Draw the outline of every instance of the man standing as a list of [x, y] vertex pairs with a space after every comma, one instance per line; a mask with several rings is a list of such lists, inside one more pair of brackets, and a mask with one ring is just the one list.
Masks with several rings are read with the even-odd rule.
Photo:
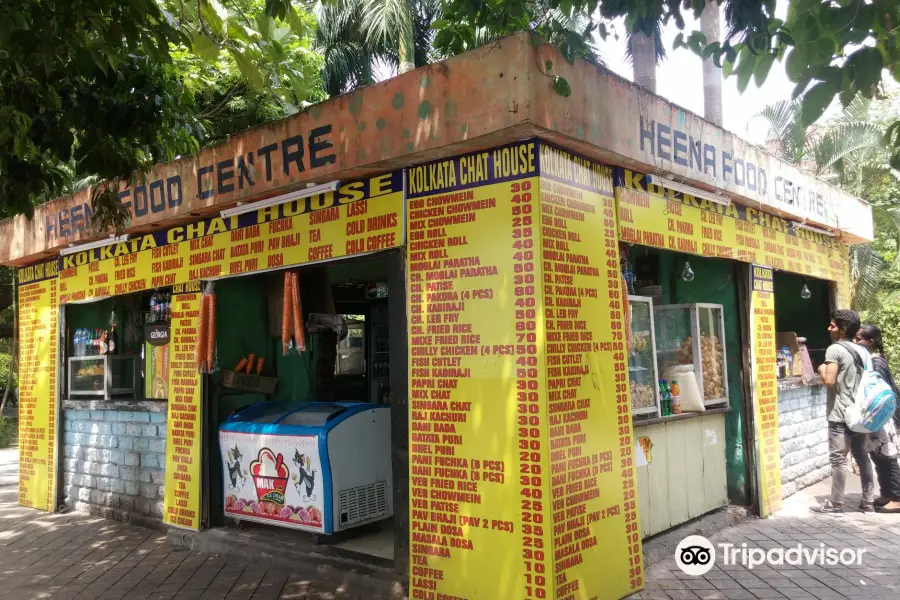
[[837, 310], [832, 313], [828, 330], [833, 342], [826, 351], [825, 362], [817, 371], [827, 387], [827, 410], [829, 457], [832, 470], [832, 483], [831, 498], [811, 510], [824, 513], [843, 513], [847, 465], [847, 455], [850, 450], [859, 467], [863, 496], [859, 508], [865, 512], [874, 512], [874, 473], [867, 454], [868, 434], [853, 432], [845, 425], [844, 410], [855, 402], [855, 395], [863, 373], [864, 357], [866, 350], [851, 343], [860, 327], [860, 316], [852, 310]]

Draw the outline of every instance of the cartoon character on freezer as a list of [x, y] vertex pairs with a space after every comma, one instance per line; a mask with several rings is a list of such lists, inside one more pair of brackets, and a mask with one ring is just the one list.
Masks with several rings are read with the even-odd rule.
[[226, 481], [229, 491], [236, 494], [240, 492], [248, 479], [249, 473], [241, 467], [241, 461], [243, 457], [237, 445], [227, 451], [226, 465], [228, 469], [228, 476]]
[[297, 491], [303, 501], [316, 501], [316, 495], [314, 495], [315, 485], [316, 469], [311, 469], [311, 461], [308, 456], [295, 450], [293, 461], [297, 468], [299, 473], [293, 473], [291, 477]]

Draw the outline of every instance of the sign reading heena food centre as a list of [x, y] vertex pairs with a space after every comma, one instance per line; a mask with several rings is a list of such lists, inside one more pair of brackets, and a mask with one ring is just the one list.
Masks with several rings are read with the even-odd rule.
[[223, 479], [225, 502], [225, 515], [240, 520], [248, 520], [315, 532], [324, 532], [324, 512], [325, 503], [324, 484], [319, 456], [318, 440], [316, 436], [271, 435], [236, 432], [219, 432], [223, 466]]

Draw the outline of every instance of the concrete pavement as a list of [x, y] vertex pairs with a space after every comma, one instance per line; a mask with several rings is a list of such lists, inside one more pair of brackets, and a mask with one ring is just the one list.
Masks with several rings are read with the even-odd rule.
[[[646, 589], [630, 598], [637, 600], [749, 600], [786, 598], [792, 600], [838, 600], [859, 598], [869, 600], [900, 600], [900, 515], [864, 514], [854, 509], [840, 516], [811, 513], [809, 508], [830, 495], [829, 479], [789, 497], [777, 515], [765, 520], [751, 519], [722, 531], [709, 539], [718, 552], [713, 569], [701, 577], [682, 573], [672, 555], [648, 569]], [[808, 548], [865, 549], [861, 556], [861, 563], [848, 566], [812, 564], [746, 567], [739, 564], [723, 564], [720, 544], [731, 544], [742, 551], [744, 546], [764, 549], [796, 547], [799, 543]], [[851, 475], [848, 479], [847, 507], [857, 507], [860, 499], [858, 477]]]
[[[17, 506], [17, 450], [0, 450], [0, 600], [52, 598], [64, 600], [178, 600], [197, 599], [314, 600], [403, 598], [398, 588], [385, 596], [354, 573], [342, 574], [315, 564], [298, 564], [294, 568], [178, 549], [166, 543], [166, 533], [75, 513], [54, 515]], [[828, 481], [791, 497], [775, 517], [765, 520], [751, 519], [722, 530], [711, 538], [713, 544], [730, 543], [740, 549], [744, 545], [766, 549], [796, 545], [867, 549], [860, 565], [847, 566], [797, 565], [749, 567], [723, 564], [717, 559], [716, 566], [703, 576], [688, 576], [677, 567], [673, 556], [664, 559], [648, 569], [646, 590], [632, 596], [632, 600], [747, 600], [787, 598], [791, 600], [900, 599], [900, 515], [865, 515], [854, 511], [840, 517], [809, 513], [809, 506], [828, 493]], [[850, 477], [851, 488], [847, 505], [858, 504], [858, 478]]]
[[314, 566], [299, 565], [293, 571], [210, 554], [175, 549], [167, 543], [164, 532], [74, 513], [50, 514], [17, 506], [17, 449], [0, 450], [0, 599], [20, 600], [50, 598], [64, 600], [184, 600], [192, 599], [319, 600], [388, 598], [358, 585], [358, 578], [342, 581], [331, 572], [325, 577], [319, 575]]

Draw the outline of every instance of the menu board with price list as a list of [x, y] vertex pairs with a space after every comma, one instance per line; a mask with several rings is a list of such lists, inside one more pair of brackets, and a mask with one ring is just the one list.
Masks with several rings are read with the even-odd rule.
[[164, 520], [166, 524], [196, 531], [200, 529], [201, 521], [202, 404], [201, 377], [197, 370], [196, 350], [201, 302], [200, 282], [192, 282], [174, 286], [172, 299], [171, 336], [169, 359], [169, 379], [165, 477]]
[[56, 507], [57, 418], [58, 400], [57, 373], [58, 325], [57, 264], [55, 260], [18, 269], [19, 369], [19, 504], [52, 512]]
[[[615, 383], [615, 364], [625, 365], [614, 338], [625, 331], [620, 303], [618, 281], [606, 268], [607, 260], [618, 261], [610, 170], [597, 170], [602, 191], [578, 187], [584, 176], [581, 168], [562, 168], [558, 180], [541, 179], [545, 149], [535, 140], [410, 168], [408, 182], [408, 270], [410, 365], [410, 474], [411, 598], [557, 598], [620, 597], [641, 586], [640, 550], [633, 473], [623, 466], [631, 459], [630, 412], [625, 381]], [[633, 523], [634, 543], [629, 543], [628, 523]], [[615, 257], [606, 258], [608, 236]], [[565, 173], [577, 177], [569, 185]]]
[[612, 168], [542, 143], [541, 148], [541, 251], [546, 344], [546, 361], [555, 584], [556, 600], [596, 597], [619, 598], [643, 587], [642, 547], [637, 510], [637, 498], [628, 378], [623, 288], [621, 284]]
[[744, 206], [722, 200], [715, 202], [709, 199], [667, 189], [659, 185], [646, 183], [646, 175], [626, 169], [617, 169], [618, 228], [621, 241], [668, 250], [709, 257], [729, 259], [837, 282], [843, 282], [847, 274], [848, 246], [832, 235], [807, 228], [749, 206]]
[[773, 269], [753, 264], [750, 275], [751, 303], [750, 310], [751, 356], [757, 450], [760, 462], [759, 474], [760, 504], [760, 516], [764, 517], [780, 510], [782, 501], [781, 486], [781, 460], [779, 436], [777, 383], [775, 308], [774, 300]]
[[60, 257], [60, 303], [83, 301], [209, 279], [324, 261], [397, 247], [403, 244], [403, 172], [397, 171], [363, 180], [345, 183], [335, 192], [327, 192], [229, 217], [216, 217]]

